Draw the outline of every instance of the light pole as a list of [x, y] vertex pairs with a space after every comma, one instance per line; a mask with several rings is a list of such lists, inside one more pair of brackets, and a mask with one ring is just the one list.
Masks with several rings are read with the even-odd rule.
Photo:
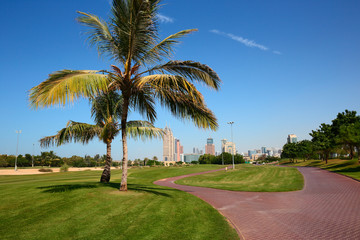
[[21, 130], [17, 130], [16, 133], [18, 134], [17, 137], [17, 144], [16, 151], [15, 166], [15, 171], [17, 171], [17, 164], [18, 152], [19, 138], [20, 133], [21, 135]]
[[33, 146], [32, 159], [32, 167], [34, 167], [34, 144], [33, 142]]
[[232, 148], [232, 159], [233, 169], [235, 169], [234, 160], [234, 149], [233, 134], [233, 129], [232, 127], [234, 122], [232, 121], [227, 123], [231, 125], [231, 140], [233, 145]]

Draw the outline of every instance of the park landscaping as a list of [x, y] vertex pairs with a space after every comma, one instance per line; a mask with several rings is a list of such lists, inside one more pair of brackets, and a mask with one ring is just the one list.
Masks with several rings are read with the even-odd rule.
[[235, 170], [222, 171], [189, 177], [178, 180], [176, 183], [185, 185], [205, 187], [228, 190], [239, 191], [270, 192], [279, 192], [299, 190], [303, 188], [303, 177], [299, 171], [295, 168], [290, 168], [271, 166], [261, 166], [247, 165], [241, 164], [243, 165], [237, 165]]
[[155, 239], [238, 239], [237, 233], [228, 223], [223, 216], [207, 203], [190, 194], [174, 189], [159, 186], [152, 184], [156, 180], [186, 174], [216, 169], [222, 166], [207, 165], [179, 167], [159, 167], [130, 169], [128, 185], [129, 189], [126, 193], [118, 190], [121, 177], [121, 170], [112, 170], [111, 183], [98, 183], [101, 172], [93, 171], [54, 173], [39, 175], [9, 176], [0, 176], [0, 191], [2, 196], [0, 206], [0, 233], [1, 239]]
[[324, 169], [333, 172], [348, 176], [358, 180], [360, 180], [360, 165], [357, 159], [349, 160], [333, 159], [329, 159], [327, 165], [325, 161], [317, 160], [309, 160], [305, 161], [299, 160], [298, 162], [294, 162], [287, 160], [283, 160], [280, 164], [292, 166], [309, 167], [316, 167]]

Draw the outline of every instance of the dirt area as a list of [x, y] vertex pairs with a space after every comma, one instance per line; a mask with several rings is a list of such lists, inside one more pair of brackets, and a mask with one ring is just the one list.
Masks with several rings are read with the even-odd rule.
[[[41, 172], [37, 171], [39, 170], [38, 168], [30, 169], [17, 169], [17, 171], [16, 172], [13, 168], [11, 169], [0, 169], [0, 175], [23, 175], [42, 174], [46, 174], [60, 172], [60, 168], [50, 168], [54, 171], [52, 172]], [[102, 171], [103, 169], [99, 167], [95, 168], [95, 167], [74, 168], [72, 167], [71, 169], [70, 167], [68, 171], [74, 172], [72, 171], [83, 171], [87, 170], [98, 171]], [[117, 169], [112, 167], [111, 169]]]

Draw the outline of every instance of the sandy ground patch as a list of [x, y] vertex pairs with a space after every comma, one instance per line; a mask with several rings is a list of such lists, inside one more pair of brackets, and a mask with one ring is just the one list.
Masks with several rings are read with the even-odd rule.
[[[0, 169], [0, 175], [23, 175], [42, 174], [47, 174], [51, 173], [60, 172], [60, 168], [50, 168], [54, 171], [52, 172], [41, 172], [37, 171], [39, 170], [38, 168], [34, 169], [17, 169], [17, 171], [16, 172], [13, 168], [11, 169]], [[75, 168], [73, 167], [68, 170], [72, 172], [75, 171], [83, 171], [88, 170], [97, 171], [101, 171], [104, 169], [97, 167], [98, 168], [93, 167]], [[117, 169], [113, 167], [112, 167], [111, 169]]]

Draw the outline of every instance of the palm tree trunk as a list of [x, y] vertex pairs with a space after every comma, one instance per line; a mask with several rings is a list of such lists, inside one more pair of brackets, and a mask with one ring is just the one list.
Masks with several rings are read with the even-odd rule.
[[128, 160], [128, 156], [127, 139], [126, 128], [127, 118], [129, 103], [129, 98], [125, 98], [124, 96], [124, 101], [122, 113], [121, 126], [122, 142], [123, 152], [122, 171], [122, 175], [120, 187], [120, 191], [127, 191], [127, 180]]
[[101, 176], [100, 182], [108, 183], [110, 181], [111, 173], [111, 161], [112, 163], [111, 154], [111, 141], [109, 142], [107, 142], [107, 150], [106, 161], [105, 165], [104, 170]]

